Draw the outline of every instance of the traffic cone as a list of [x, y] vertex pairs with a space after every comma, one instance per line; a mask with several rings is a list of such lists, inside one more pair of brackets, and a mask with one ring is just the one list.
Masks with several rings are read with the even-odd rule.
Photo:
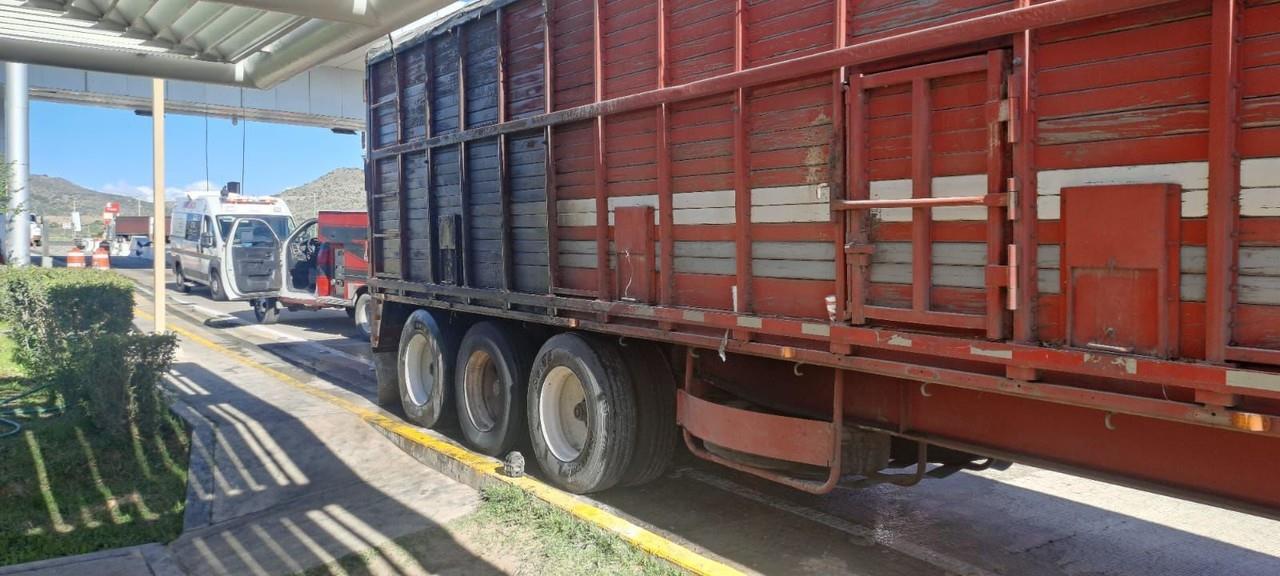
[[92, 256], [92, 265], [94, 269], [103, 270], [110, 270], [110, 257], [109, 252], [105, 247], [99, 246], [94, 252]]
[[73, 246], [66, 256], [66, 268], [86, 268], [85, 256], [82, 250], [77, 246]]

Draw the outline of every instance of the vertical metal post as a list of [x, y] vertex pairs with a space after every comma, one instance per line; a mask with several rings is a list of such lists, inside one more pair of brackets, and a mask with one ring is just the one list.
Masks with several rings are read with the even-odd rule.
[[[850, 71], [846, 114], [849, 125], [849, 134], [846, 146], [846, 166], [849, 200], [866, 200], [870, 199], [869, 174], [866, 149], [867, 143], [867, 106], [862, 74], [855, 71]], [[847, 314], [850, 323], [860, 325], [866, 323], [864, 308], [866, 302], [870, 261], [870, 238], [868, 232], [868, 211], [850, 211], [844, 216], [848, 244], [858, 249], [845, 262], [849, 304]], [[844, 252], [847, 245], [841, 245], [836, 248]]]
[[[559, 282], [558, 227], [558, 219], [554, 153], [554, 126], [547, 126], [544, 130], [544, 189], [546, 210], [548, 277], [548, 293], [554, 293]], [[549, 113], [555, 110], [554, 95], [554, 36], [553, 32], [554, 18], [552, 0], [544, 0], [544, 13], [543, 17], [544, 29], [544, 86], [544, 112]]]
[[[736, 292], [735, 312], [748, 313], [752, 311], [751, 283], [752, 279], [751, 190], [750, 186], [749, 135], [747, 124], [748, 90], [740, 87], [736, 90], [733, 110], [735, 211], [736, 269]], [[736, 10], [734, 71], [738, 72], [746, 69], [746, 55], [748, 39], [747, 28], [747, 4], [745, 0], [738, 0]], [[735, 339], [749, 339], [749, 332], [735, 331]]]
[[[1013, 236], [1015, 251], [1010, 264], [1017, 266], [1013, 340], [1028, 343], [1036, 340], [1037, 270], [1038, 229], [1037, 194], [1037, 174], [1035, 164], [1035, 150], [1037, 135], [1037, 120], [1035, 112], [1036, 40], [1034, 31], [1025, 31], [1014, 36], [1014, 53], [1013, 72], [1010, 90], [1010, 116], [1008, 137], [1014, 145], [1012, 162], [1014, 174], [1010, 192], [1015, 196]], [[1018, 0], [1017, 7], [1025, 7], [1031, 4], [1030, 0]]]
[[7, 210], [9, 220], [6, 261], [13, 266], [27, 266], [30, 262], [30, 192], [28, 183], [30, 166], [28, 153], [29, 133], [28, 68], [26, 64], [5, 63], [6, 75], [4, 109], [6, 136], [5, 140], [4, 169], [8, 169], [9, 204]]
[[164, 331], [167, 325], [166, 318], [166, 253], [165, 158], [165, 83], [163, 79], [155, 78], [152, 84], [153, 159], [153, 267], [154, 321], [153, 330], [158, 333]]
[[[932, 164], [930, 79], [918, 78], [912, 83], [912, 198], [932, 198]], [[932, 209], [927, 207], [913, 208], [912, 223], [912, 309], [918, 312], [930, 311], [931, 271], [931, 245]]]
[[[837, 202], [843, 201], [848, 195], [847, 169], [845, 165], [848, 140], [846, 133], [846, 112], [844, 87], [847, 69], [841, 68], [832, 74], [832, 116], [833, 132], [830, 171], [831, 186], [829, 199], [832, 204], [831, 217], [832, 234], [834, 239], [835, 312], [833, 320], [840, 323], [846, 322], [848, 315], [848, 266], [845, 246], [847, 242], [847, 220], [858, 215], [834, 209]], [[835, 3], [834, 17], [835, 21], [833, 43], [835, 48], [844, 48], [847, 43], [848, 2], [840, 0]]]
[[1239, 156], [1237, 148], [1239, 98], [1238, 85], [1239, 77], [1238, 44], [1240, 8], [1237, 0], [1217, 0], [1213, 3], [1211, 51], [1209, 141], [1209, 189], [1208, 193], [1206, 293], [1206, 361], [1223, 363], [1231, 338], [1232, 315], [1235, 305], [1234, 291], [1237, 245], [1237, 228], [1239, 209]]
[[[1007, 182], [1006, 151], [1003, 126], [998, 112], [1005, 95], [1005, 87], [1007, 76], [1005, 50], [999, 49], [988, 52], [986, 121], [988, 126], [987, 159], [987, 194], [996, 195], [1004, 192]], [[987, 229], [987, 266], [1000, 266], [1007, 248], [1006, 231], [1008, 227], [1006, 207], [992, 206], [988, 208]], [[986, 337], [991, 340], [1005, 339], [1007, 313], [1003, 304], [1001, 286], [993, 283], [989, 277], [986, 282], [987, 286], [986, 310], [987, 320]]]
[[[596, 130], [594, 148], [594, 174], [596, 218], [597, 282], [597, 298], [601, 300], [611, 300], [610, 282], [608, 202], [607, 184], [606, 135], [606, 117], [602, 115], [596, 118], [595, 126]], [[604, 98], [603, 19], [603, 0], [596, 0], [593, 4], [593, 46], [594, 102], [601, 102]]]
[[[674, 293], [674, 199], [671, 175], [671, 157], [668, 138], [669, 106], [665, 103], [658, 106], [656, 113], [656, 148], [658, 204], [660, 250], [659, 281], [659, 302], [663, 305], [672, 305]], [[666, 0], [657, 0], [658, 20], [658, 46], [657, 89], [666, 88], [668, 80], [667, 44], [668, 22], [668, 9]]]

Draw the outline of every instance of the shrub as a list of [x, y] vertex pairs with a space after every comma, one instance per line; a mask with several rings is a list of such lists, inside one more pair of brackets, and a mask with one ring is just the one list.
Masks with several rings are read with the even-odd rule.
[[145, 429], [154, 427], [167, 407], [157, 384], [172, 361], [177, 343], [173, 334], [151, 335], [131, 332], [133, 316], [133, 283], [118, 274], [88, 269], [50, 269], [27, 267], [0, 270], [0, 312], [16, 345], [14, 358], [35, 382], [53, 384], [69, 408], [82, 410], [96, 426], [110, 433], [123, 433], [132, 422]]
[[76, 392], [78, 403], [76, 407], [83, 411], [99, 429], [114, 435], [127, 433], [130, 423], [136, 423], [141, 430], [148, 432], [157, 430], [167, 409], [167, 403], [158, 384], [172, 362], [177, 345], [176, 337], [171, 334], [143, 334], [134, 332], [125, 334], [105, 334], [73, 346], [69, 383]]
[[64, 380], [66, 370], [71, 368], [71, 349], [81, 341], [107, 334], [123, 334], [129, 331], [133, 318], [133, 286], [127, 279], [115, 273], [84, 269], [53, 269], [25, 267], [4, 269], [0, 274], [0, 315], [5, 319], [16, 347], [14, 360], [26, 369], [30, 378], [43, 383], [58, 383]]

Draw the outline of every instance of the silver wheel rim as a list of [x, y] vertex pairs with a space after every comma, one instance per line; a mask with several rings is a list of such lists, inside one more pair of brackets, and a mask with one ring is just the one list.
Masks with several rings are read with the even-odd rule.
[[358, 328], [366, 335], [370, 333], [369, 322], [369, 316], [370, 298], [367, 296], [361, 296], [357, 301], [357, 305], [355, 309], [355, 322]]
[[586, 412], [585, 389], [579, 378], [570, 368], [563, 366], [555, 366], [544, 378], [539, 397], [539, 413], [542, 431], [542, 437], [552, 454], [561, 462], [570, 462], [578, 458], [587, 442], [589, 435]]
[[404, 359], [404, 367], [407, 392], [411, 403], [416, 406], [423, 406], [428, 403], [438, 379], [438, 373], [443, 359], [433, 340], [421, 333], [415, 333], [408, 342]]
[[483, 350], [475, 350], [468, 358], [464, 368], [462, 392], [464, 396], [464, 405], [468, 420], [479, 432], [488, 432], [494, 428], [503, 408], [502, 387], [495, 360], [492, 355]]

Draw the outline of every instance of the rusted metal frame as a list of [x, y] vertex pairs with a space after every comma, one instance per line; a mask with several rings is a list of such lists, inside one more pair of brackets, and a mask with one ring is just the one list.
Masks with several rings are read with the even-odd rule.
[[834, 208], [838, 210], [867, 210], [875, 208], [912, 208], [958, 206], [977, 206], [1002, 207], [1007, 205], [1008, 199], [1006, 195], [998, 193], [977, 196], [937, 197], [898, 199], [857, 200], [838, 202]]
[[[1131, 415], [1280, 438], [1280, 416], [1236, 411], [1228, 408], [1206, 407], [1198, 404], [1042, 382], [1029, 382], [993, 375], [921, 365], [917, 363], [858, 356], [836, 355], [825, 351], [754, 342], [724, 341], [720, 337], [656, 329], [626, 324], [604, 323], [507, 310], [505, 316], [530, 322], [587, 330], [640, 339], [659, 340], [703, 349], [716, 353], [722, 345], [729, 352], [903, 379], [931, 385], [947, 386], [1097, 410], [1101, 412]], [[493, 309], [484, 306], [441, 300], [427, 300], [396, 294], [386, 294], [386, 300], [472, 313], [486, 314]], [[1248, 417], [1258, 417], [1264, 423], [1259, 431], [1243, 430], [1232, 423]], [[915, 337], [909, 333], [893, 334], [897, 338]], [[1221, 371], [1221, 367], [1204, 365], [1208, 369]], [[1176, 364], [1152, 359], [1151, 363]], [[849, 330], [867, 330], [850, 326]], [[984, 347], [995, 343], [982, 343]]]
[[[409, 253], [407, 228], [408, 224], [408, 212], [406, 186], [404, 154], [396, 155], [396, 164], [397, 192], [396, 199], [398, 211], [399, 231], [398, 237], [400, 262], [398, 277], [407, 278], [407, 272], [409, 268]], [[403, 120], [402, 95], [403, 90], [402, 81], [402, 71], [400, 67], [399, 56], [393, 49], [392, 62], [393, 74], [395, 81], [395, 96], [393, 100], [396, 113], [397, 143], [404, 141], [405, 128]]]
[[[927, 199], [932, 197], [932, 111], [931, 84], [929, 78], [916, 78], [911, 81], [911, 145], [912, 199]], [[927, 312], [931, 309], [930, 294], [932, 286], [932, 210], [926, 205], [912, 207], [912, 311]]]
[[986, 317], [980, 315], [942, 312], [891, 307], [865, 305], [862, 312], [866, 318], [902, 323], [966, 329], [984, 329], [986, 325]]
[[[1012, 208], [1013, 228], [1013, 242], [1010, 246], [1010, 264], [1015, 267], [1016, 285], [1013, 296], [1013, 340], [1031, 345], [1037, 342], [1036, 311], [1038, 296], [1037, 260], [1038, 244], [1037, 170], [1035, 166], [1035, 153], [1038, 136], [1038, 121], [1035, 107], [1036, 97], [1037, 43], [1034, 29], [1028, 29], [1014, 34], [1013, 72], [1011, 76], [1008, 130], [1007, 136], [1013, 147], [1012, 161], [1013, 177], [1008, 180], [1007, 190], [1016, 200]], [[1029, 10], [1035, 7], [1030, 0], [1017, 0], [1019, 9]], [[1021, 375], [1031, 379], [1035, 374], [1024, 371]]]
[[1211, 53], [1208, 166], [1209, 180], [1206, 250], [1206, 361], [1225, 362], [1231, 341], [1237, 290], [1236, 286], [1237, 232], [1239, 218], [1240, 162], [1238, 147], [1240, 96], [1239, 89], [1240, 65], [1239, 61], [1240, 25], [1243, 10], [1238, 0], [1215, 0], [1212, 5], [1211, 28]]
[[[831, 222], [833, 229], [835, 281], [834, 291], [835, 307], [832, 321], [841, 323], [848, 322], [848, 260], [845, 246], [848, 241], [848, 215], [836, 212], [835, 205], [847, 199], [849, 185], [846, 150], [849, 140], [846, 134], [846, 119], [845, 86], [847, 70], [841, 67], [832, 74], [832, 132], [829, 173], [833, 181], [830, 187], [830, 200], [832, 205]], [[847, 46], [848, 2], [844, 0], [837, 0], [834, 5], [833, 47], [838, 49]]]
[[1008, 461], [1089, 479], [1133, 488], [1217, 507], [1235, 510], [1264, 517], [1276, 519], [1276, 512], [1274, 508], [1241, 501], [1237, 498], [1172, 486], [1124, 475], [1106, 472], [1060, 461], [964, 441], [942, 436], [911, 431], [899, 431], [889, 430], [871, 423], [851, 423], [850, 425], [869, 432], [881, 432], [906, 439], [963, 452], [983, 455], [999, 460]]
[[[467, 151], [469, 141], [460, 141], [458, 145], [459, 197], [461, 228], [456, 249], [461, 251], [462, 271], [462, 286], [472, 287], [472, 262], [470, 246], [471, 240], [469, 179], [467, 175]], [[457, 35], [455, 46], [457, 53], [457, 72], [459, 105], [458, 116], [458, 133], [464, 132], [467, 127], [467, 100], [465, 76], [467, 71], [465, 65], [467, 44], [463, 26], [452, 29]]]
[[[736, 277], [733, 298], [734, 311], [745, 313], [753, 310], [751, 293], [752, 273], [751, 194], [747, 115], [748, 93], [745, 87], [738, 87], [734, 92], [733, 125], [733, 154], [734, 170], [733, 177], [735, 196], [735, 253]], [[747, 5], [745, 0], [736, 0], [735, 23], [734, 70], [741, 73], [746, 67], [746, 52], [748, 40], [746, 22]], [[735, 338], [749, 338], [749, 332], [734, 330]]]
[[916, 54], [1023, 32], [1030, 29], [1056, 25], [1171, 3], [1178, 0], [1051, 0], [1044, 2], [899, 34], [793, 59], [754, 67], [706, 79], [620, 97], [505, 123], [415, 142], [381, 152], [385, 154], [482, 138], [551, 125], [581, 121], [604, 115], [612, 115], [653, 107], [662, 103], [675, 103], [815, 74], [911, 54]]
[[[759, 468], [721, 457], [710, 452], [696, 442], [686, 427], [681, 429], [685, 443], [690, 452], [699, 458], [813, 494], [825, 494], [834, 490], [840, 480], [842, 463], [844, 375], [842, 370], [835, 370], [833, 378], [833, 396], [832, 419], [830, 427], [832, 453], [828, 465], [829, 469], [827, 478], [822, 483], [797, 478], [769, 470]], [[686, 351], [685, 368], [685, 388], [680, 391], [681, 397], [692, 395], [689, 391], [695, 384], [694, 350], [690, 349]]]
[[[595, 117], [596, 132], [594, 142], [594, 177], [596, 209], [597, 294], [599, 300], [611, 300], [609, 253], [609, 219], [607, 177], [607, 131], [605, 114]], [[593, 44], [594, 102], [599, 103], [604, 100], [604, 94], [603, 19], [602, 13], [604, 0], [593, 0]]]
[[[670, 305], [674, 300], [674, 213], [668, 126], [670, 110], [665, 103], [659, 105], [656, 110], [656, 168], [660, 251], [659, 260], [659, 302], [664, 305]], [[658, 22], [658, 43], [657, 86], [659, 90], [665, 88], [668, 82], [667, 41], [668, 25], [668, 8], [666, 0], [657, 0]]]
[[[427, 236], [427, 253], [426, 277], [428, 282], [434, 283], [438, 281], [435, 266], [437, 262], [436, 217], [433, 200], [436, 192], [433, 186], [434, 149], [427, 147], [423, 152], [426, 164], [424, 177], [425, 209]], [[432, 42], [429, 38], [423, 42], [425, 75], [424, 87], [425, 95], [424, 101], [425, 113], [425, 136], [429, 139], [434, 136], [433, 119], [433, 98], [435, 90], [434, 72], [435, 56]]]
[[1008, 211], [1007, 207], [1009, 198], [1005, 191], [1007, 180], [1007, 170], [1004, 126], [1000, 116], [1000, 108], [1005, 97], [1007, 59], [1005, 49], [989, 51], [986, 56], [987, 91], [986, 118], [988, 129], [987, 156], [987, 198], [1003, 198], [1003, 204], [988, 206], [987, 223], [987, 251], [986, 262], [989, 270], [996, 271], [1005, 270], [1004, 281], [996, 281], [1001, 275], [995, 274], [986, 280], [986, 337], [990, 340], [1005, 340], [1008, 314], [1002, 300], [1003, 291], [1017, 285], [1008, 278], [1005, 256], [1007, 248]]
[[[553, 126], [548, 125], [543, 128], [544, 140], [544, 193], [547, 218], [546, 227], [548, 271], [548, 293], [555, 293], [559, 277], [558, 236], [558, 213], [554, 155]], [[544, 66], [544, 113], [554, 112], [554, 88], [553, 11], [552, 0], [543, 0], [544, 46], [543, 62]]]
[[871, 74], [863, 76], [863, 87], [868, 90], [912, 82], [916, 80], [927, 80], [938, 78], [982, 71], [986, 71], [989, 65], [988, 56], [984, 54], [925, 64]]
[[[903, 330], [834, 325], [805, 320], [769, 317], [751, 317], [750, 323], [739, 321], [743, 316], [726, 311], [645, 305], [519, 293], [502, 294], [493, 290], [407, 282], [393, 279], [375, 279], [370, 282], [380, 289], [397, 291], [403, 294], [486, 300], [505, 298], [516, 304], [592, 314], [602, 313], [639, 322], [665, 322], [717, 331], [739, 328], [758, 334], [797, 339], [797, 346], [807, 342], [830, 343], [917, 354], [923, 358], [945, 358], [1198, 389], [1280, 399], [1280, 391], [1265, 387], [1249, 388], [1227, 384], [1229, 372], [1233, 381], [1278, 381], [1280, 375], [1267, 372], [1233, 369], [1218, 365], [1163, 360], [1147, 357], [1070, 349], [1058, 349], [1013, 343], [979, 341], [972, 338], [929, 334]], [[653, 331], [649, 338], [682, 343], [682, 333]], [[580, 320], [536, 314], [530, 317], [532, 321], [555, 324]], [[798, 347], [777, 347], [768, 349], [819, 354], [808, 358], [823, 358], [826, 352]], [[511, 311], [479, 305], [471, 311], [511, 317]], [[619, 324], [592, 324], [608, 332]], [[834, 365], [829, 361], [814, 360], [815, 364]], [[764, 356], [778, 357], [772, 352]], [[423, 298], [420, 303], [431, 304]]]
[[[364, 173], [366, 196], [366, 205], [370, 211], [370, 242], [369, 275], [372, 279], [382, 272], [382, 245], [383, 241], [379, 236], [382, 232], [377, 217], [375, 199], [381, 191], [381, 184], [373, 176], [378, 161], [372, 158], [375, 147], [373, 134], [371, 130], [366, 133], [365, 142], [365, 168]], [[373, 96], [374, 74], [368, 74], [364, 82], [365, 102], [373, 102]], [[371, 105], [366, 108], [366, 126], [370, 127], [374, 125], [373, 119], [376, 106]]]
[[[508, 140], [506, 134], [499, 134], [498, 139], [498, 179], [501, 222], [501, 233], [500, 256], [502, 268], [501, 282], [503, 289], [509, 291], [513, 289], [514, 256], [512, 240], [512, 205], [509, 178], [507, 146]], [[497, 47], [497, 99], [498, 113], [497, 124], [508, 121], [507, 98], [506, 39], [503, 16], [507, 9], [501, 8], [495, 12], [495, 23]]]
[[[852, 262], [846, 261], [845, 270], [848, 277], [848, 318], [850, 323], [857, 325], [866, 324], [865, 307], [867, 296], [871, 258], [873, 250], [869, 234], [869, 212], [855, 211], [844, 213], [844, 227], [848, 231], [843, 244], [837, 247], [837, 254], [852, 254]], [[846, 168], [851, 201], [863, 202], [870, 200], [870, 182], [867, 155], [867, 93], [862, 83], [863, 75], [855, 71], [850, 74], [847, 101], [850, 135], [848, 139]]]

